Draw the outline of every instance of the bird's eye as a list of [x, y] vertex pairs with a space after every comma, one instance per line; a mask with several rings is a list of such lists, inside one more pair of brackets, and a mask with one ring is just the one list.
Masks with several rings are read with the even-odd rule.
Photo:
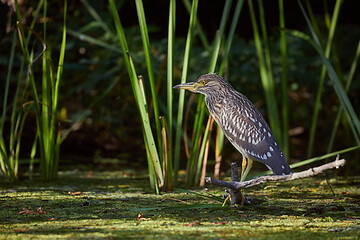
[[201, 82], [200, 82], [203, 87], [207, 82], [205, 80], [201, 80]]

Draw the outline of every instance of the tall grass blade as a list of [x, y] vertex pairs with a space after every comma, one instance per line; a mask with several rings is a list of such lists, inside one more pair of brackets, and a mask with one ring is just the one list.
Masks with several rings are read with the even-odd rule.
[[29, 178], [32, 179], [34, 167], [36, 151], [37, 149], [38, 136], [38, 132], [36, 132], [32, 147], [31, 148], [30, 156], [29, 173]]
[[[159, 180], [157, 176], [160, 174], [159, 169], [155, 166], [151, 151], [146, 138], [144, 134], [144, 142], [145, 144], [148, 163], [149, 176], [150, 180], [150, 186], [155, 189], [156, 194], [160, 194], [160, 188], [162, 187], [162, 183]], [[143, 83], [143, 78], [141, 74], [139, 77], [138, 75], [138, 80], [139, 88], [141, 93], [142, 99], [144, 103], [145, 109], [148, 109], [146, 98], [145, 91]], [[133, 67], [132, 61], [130, 57], [130, 62], [132, 69]], [[144, 133], [145, 131], [143, 125], [142, 128], [142, 132]]]
[[[1, 166], [6, 175], [7, 171], [3, 169], [5, 165], [12, 169], [10, 175], [10, 180], [15, 180], [17, 177], [17, 172], [18, 156], [20, 149], [20, 142], [22, 133], [23, 125], [25, 121], [27, 113], [22, 111], [23, 110], [18, 111], [18, 101], [20, 88], [22, 81], [23, 76], [22, 75], [26, 59], [22, 59], [18, 76], [18, 80], [13, 100], [10, 123], [10, 128], [9, 155], [7, 155], [4, 142], [3, 135], [3, 126], [5, 119], [7, 109], [7, 94], [9, 90], [9, 85], [12, 69], [13, 59], [17, 40], [16, 35], [16, 31], [14, 31], [13, 37], [10, 57], [9, 62], [6, 83], [4, 101], [3, 114], [5, 114], [2, 118], [1, 122], [0, 139], [0, 148], [1, 150], [0, 159], [7, 159], [5, 163], [0, 160]], [[20, 39], [25, 41], [26, 46], [28, 43], [30, 38], [31, 32], [34, 26], [43, 3], [43, 1], [41, 0], [33, 14], [33, 19], [30, 25], [30, 30], [26, 39], [23, 37]], [[24, 92], [27, 88], [28, 84], [25, 82]], [[24, 45], [24, 42], [22, 41], [20, 42]], [[20, 37], [20, 31], [18, 31], [19, 35]]]
[[215, 72], [216, 65], [218, 58], [219, 51], [220, 49], [221, 39], [224, 33], [228, 18], [230, 13], [232, 0], [227, 0], [224, 7], [220, 24], [218, 31], [216, 33], [215, 39], [212, 48], [212, 52], [210, 60], [210, 62], [208, 70], [209, 73]]
[[[42, 96], [40, 96], [41, 100], [41, 111], [39, 116], [37, 117], [41, 118], [41, 123], [42, 127], [41, 133], [39, 136], [39, 140], [42, 146], [41, 156], [41, 160], [40, 164], [44, 166], [43, 170], [45, 171], [41, 172], [43, 180], [48, 180], [51, 174], [50, 172], [51, 170], [50, 161], [52, 161], [51, 151], [50, 146], [51, 148], [52, 139], [50, 138], [49, 127], [48, 122], [49, 124], [49, 117], [51, 113], [50, 108], [51, 103], [50, 90], [51, 86], [48, 86], [50, 76], [49, 75], [51, 70], [48, 62], [51, 58], [50, 53], [50, 49], [46, 48], [43, 54], [42, 63]], [[47, 0], [44, 0], [43, 9], [43, 19], [47, 19]], [[46, 46], [46, 25], [47, 21], [43, 21], [43, 41]]]
[[[318, 53], [326, 67], [328, 75], [333, 85], [335, 91], [340, 102], [342, 107], [345, 111], [346, 116], [348, 120], [349, 124], [353, 125], [354, 129], [353, 133], [355, 138], [355, 139], [359, 139], [360, 133], [360, 122], [348, 97], [333, 67], [320, 46], [307, 35], [301, 32], [294, 30], [288, 32], [295, 36], [303, 39], [310, 43], [315, 49]], [[356, 143], [359, 144], [359, 142]]]
[[[16, 31], [14, 31], [12, 41], [9, 60], [7, 76], [6, 76], [4, 96], [3, 103], [3, 109], [0, 121], [0, 162], [1, 170], [12, 180], [17, 180], [17, 158], [13, 159], [14, 157], [11, 152], [11, 146], [10, 151], [8, 156], [5, 142], [3, 137], [4, 131], [4, 123], [6, 119], [6, 113], [8, 109], [7, 104], [9, 90], [12, 70], [14, 59], [15, 54], [16, 38]], [[15, 133], [12, 126], [11, 126], [10, 131], [10, 138], [14, 138], [13, 137]], [[17, 94], [15, 94], [15, 98], [14, 105], [17, 101]], [[13, 108], [12, 115], [15, 116], [15, 111]], [[12, 125], [14, 121], [12, 116], [11, 124]], [[10, 145], [13, 145], [12, 139], [10, 141]], [[18, 94], [18, 86], [16, 92]]]
[[66, 44], [66, 33], [67, 35], [66, 26], [67, 3], [67, 0], [64, 0], [64, 14], [63, 31], [62, 40], [58, 65], [56, 79], [54, 86], [51, 88], [53, 89], [52, 96], [52, 113], [51, 118], [52, 116], [51, 123], [51, 136], [53, 143], [51, 151], [53, 152], [53, 158], [52, 163], [53, 161], [52, 177], [54, 178], [56, 177], [59, 164], [60, 148], [61, 140], [60, 131], [56, 129], [56, 114], [58, 110], [58, 104], [59, 92], [60, 82], [62, 78], [63, 67], [64, 63]]
[[[209, 52], [210, 50], [210, 46], [207, 39], [202, 26], [199, 21], [196, 15], [195, 16], [196, 19], [193, 19], [194, 22], [197, 22], [196, 31], [196, 32], [199, 36], [200, 40], [202, 43], [205, 50]], [[189, 0], [183, 0], [183, 2], [186, 8], [190, 14], [190, 20], [192, 16], [191, 15], [193, 12], [194, 2], [194, 0], [192, 4], [191, 4]], [[198, 5], [197, 2], [196, 5]], [[190, 21], [191, 23], [191, 20]]]
[[[185, 48], [183, 66], [181, 78], [181, 84], [185, 83], [187, 78], [189, 64], [190, 62], [190, 54], [192, 42], [197, 20], [197, 14], [198, 0], [194, 0], [191, 7], [191, 11], [188, 31]], [[180, 145], [181, 135], [182, 131], [181, 131], [183, 120], [184, 110], [185, 90], [180, 90], [177, 120], [176, 130], [176, 134], [174, 150], [174, 185], [177, 185], [178, 181], [178, 176], [180, 156]]]
[[[312, 29], [310, 29], [312, 36], [316, 38], [316, 40], [315, 41], [319, 43], [323, 48], [324, 46], [324, 44], [322, 39], [318, 39], [318, 36], [321, 36], [321, 32], [317, 22], [316, 19], [316, 18], [312, 10], [311, 4], [310, 4], [309, 0], [307, 0], [305, 1], [309, 16], [308, 25], [311, 21]], [[302, 9], [302, 11], [304, 11], [303, 7], [301, 4], [300, 6]]]
[[[144, 139], [145, 146], [146, 150], [148, 166], [149, 177], [151, 189], [152, 188], [154, 189], [156, 194], [160, 194], [160, 188], [157, 176], [157, 174], [154, 163], [153, 164], [152, 156], [150, 152], [149, 148], [145, 135], [143, 135]], [[144, 130], [143, 131], [144, 133]]]
[[290, 167], [293, 169], [302, 166], [318, 161], [331, 157], [355, 150], [360, 149], [360, 146], [355, 146], [353, 147], [352, 147], [345, 149], [330, 153], [317, 157], [316, 157], [309, 159], [296, 163], [290, 165]]
[[12, 40], [12, 44], [10, 52], [9, 62], [8, 66], [8, 70], [5, 83], [5, 87], [3, 105], [3, 109], [0, 121], [0, 133], [2, 136], [3, 132], [4, 124], [6, 115], [7, 105], [8, 95], [11, 77], [13, 63], [14, 61], [15, 50], [16, 42], [16, 31], [14, 31]]
[[166, 191], [172, 191], [173, 189], [173, 171], [171, 157], [169, 156], [170, 152], [169, 138], [168, 133], [168, 129], [165, 117], [161, 117], [162, 131], [161, 129], [162, 141], [163, 147], [162, 145], [163, 153], [163, 173], [165, 174], [164, 179], [164, 183], [163, 190]]
[[211, 133], [213, 129], [214, 118], [210, 118], [211, 123], [210, 124], [209, 136], [207, 137], [207, 141], [205, 147], [203, 160], [201, 174], [200, 179], [199, 186], [205, 186], [206, 168], [207, 170], [208, 157], [210, 149], [211, 137]]
[[[21, 22], [22, 18], [20, 14], [19, 6], [17, 1], [15, 1], [15, 5], [18, 22], [17, 20], [17, 26], [19, 37], [20, 44], [28, 71], [27, 72], [27, 76], [29, 80], [31, 88], [33, 95], [35, 112], [36, 118], [37, 130], [39, 133], [40, 137], [43, 131], [42, 116], [40, 109], [40, 103], [37, 91], [36, 83], [34, 77], [32, 69], [33, 59], [33, 53], [29, 53], [27, 44], [24, 33], [24, 28]], [[43, 141], [39, 141], [39, 145], [41, 150], [40, 152], [40, 156], [44, 157], [44, 148]], [[46, 169], [44, 169], [45, 165], [41, 164], [40, 166], [42, 174], [43, 173], [45, 174], [41, 176], [46, 176]], [[44, 4], [45, 6], [45, 1]]]
[[219, 71], [219, 75], [223, 75], [224, 69], [224, 67], [228, 60], [228, 57], [232, 43], [235, 32], [240, 14], [241, 12], [244, 1], [245, 0], [238, 0], [235, 8], [233, 17], [229, 32], [229, 34], [226, 41], [225, 47], [225, 51], [221, 65]]
[[206, 173], [206, 167], [208, 154], [209, 153], [205, 151], [209, 149], [210, 138], [212, 127], [214, 120], [211, 116], [210, 118], [209, 116], [207, 124], [206, 129], [210, 129], [204, 133], [203, 140], [200, 150], [199, 154], [198, 159], [196, 170], [195, 183], [199, 183], [200, 186], [204, 186], [205, 182], [205, 176], [203, 176], [202, 180], [200, 177], [201, 175]]
[[68, 29], [67, 32], [71, 35], [81, 40], [101, 47], [106, 48], [117, 53], [122, 53], [121, 49], [113, 45], [107, 43], [98, 39], [94, 38], [90, 36], [74, 30]]
[[[187, 183], [188, 185], [192, 185], [194, 184], [194, 180], [196, 176], [195, 167], [196, 169], [196, 163], [198, 160], [199, 148], [201, 145], [201, 136], [204, 128], [203, 128], [202, 124], [205, 116], [205, 112], [207, 112], [203, 109], [206, 108], [205, 105], [203, 98], [201, 98], [201, 103], [198, 114], [198, 121], [197, 128], [195, 134], [195, 138], [193, 142], [192, 140], [193, 146], [188, 163], [187, 170]], [[206, 130], [205, 133], [203, 134], [206, 134]]]
[[[168, 118], [169, 136], [169, 143], [171, 147], [172, 145], [172, 141], [173, 119], [173, 49], [175, 33], [176, 15], [176, 0], [170, 0], [169, 13], [168, 34], [168, 38], [167, 61], [167, 114]], [[172, 155], [171, 151], [169, 156], [173, 156]]]
[[88, 2], [87, 0], [80, 0], [87, 10], [96, 21], [103, 29], [107, 34], [112, 35], [112, 33], [109, 27], [108, 26], [101, 17], [96, 11]]
[[[312, 154], [314, 146], [315, 134], [316, 133], [317, 121], [320, 109], [322, 95], [324, 83], [325, 81], [326, 72], [326, 68], [327, 67], [323, 66], [322, 69], [316, 98], [314, 106], [314, 111], [311, 124], [310, 133], [307, 156], [310, 157]], [[337, 0], [335, 6], [332, 17], [330, 29], [328, 35], [328, 40], [326, 45], [325, 54], [325, 58], [329, 58], [332, 46], [332, 44], [336, 27], [339, 14], [342, 1], [343, 0]], [[313, 33], [313, 36], [315, 36], [315, 31], [310, 23], [302, 6], [300, 2], [298, 1], [301, 7], [303, 14], [307, 20], [309, 28], [312, 28], [311, 32]], [[318, 41], [316, 37], [314, 41]], [[320, 43], [319, 46], [321, 47]]]
[[[358, 44], [354, 59], [351, 66], [348, 77], [346, 81], [345, 91], [346, 91], [347, 93], [350, 88], [356, 68], [360, 55], [360, 42], [359, 40]], [[328, 147], [327, 152], [331, 152], [331, 150], [333, 146], [337, 130], [340, 122], [340, 118], [341, 118], [343, 112], [343, 108], [341, 106], [338, 110], [335, 120], [334, 126], [332, 130]], [[357, 139], [356, 142], [359, 142], [359, 139]], [[356, 134], [355, 137], [356, 139]]]
[[[254, 35], [254, 40], [258, 58], [259, 60], [259, 64], [260, 74], [265, 96], [266, 104], [268, 111], [270, 126], [273, 132], [275, 138], [279, 141], [281, 140], [281, 132], [279, 120], [279, 116], [277, 106], [277, 101], [275, 95], [274, 84], [272, 79], [271, 66], [269, 66], [269, 54], [266, 46], [265, 49], [265, 54], [266, 58], [264, 60], [264, 53], [261, 42], [260, 35], [255, 15], [253, 4], [251, 0], [248, 0], [250, 14]], [[267, 39], [266, 34], [266, 29], [264, 29], [263, 23], [265, 18], [264, 14], [262, 10], [262, 1], [259, 1], [260, 13], [260, 19], [262, 24], [263, 34], [264, 39]]]
[[283, 125], [282, 132], [282, 150], [285, 156], [289, 157], [289, 134], [288, 136], [289, 128], [289, 120], [288, 97], [288, 87], [287, 58], [287, 52], [286, 35], [283, 29], [285, 29], [284, 5], [283, 0], [279, 0], [279, 25], [281, 30], [280, 33], [280, 40], [281, 62], [281, 66], [282, 70], [281, 75], [281, 80], [282, 102], [282, 127]]
[[220, 173], [220, 169], [222, 157], [222, 153], [224, 140], [224, 134], [220, 127], [218, 125], [217, 129], [215, 147], [215, 160], [214, 173], [214, 177], [215, 179], [219, 179]]
[[140, 114], [143, 132], [144, 133], [145, 143], [148, 149], [147, 154], [148, 157], [151, 157], [151, 162], [148, 158], [148, 163], [153, 165], [150, 169], [155, 169], [157, 173], [157, 181], [153, 181], [155, 185], [151, 186], [155, 189], [159, 189], [159, 182], [162, 187], [164, 182], [161, 164], [151, 128], [148, 114], [144, 100], [144, 97], [139, 85], [134, 65], [132, 62], [129, 52], [128, 46], [120, 19], [114, 0], [109, 0], [110, 10], [113, 16], [114, 22], [118, 35], [124, 56], [124, 60], [126, 65], [134, 95]]
[[[153, 105], [155, 120], [157, 137], [158, 147], [160, 153], [164, 150], [162, 150], [162, 146], [161, 129], [159, 115], [158, 101], [157, 96], [156, 89], [156, 85], [153, 70], [150, 51], [150, 43], [148, 35], [148, 31], [146, 21], [143, 5], [141, 0], [136, 0], [136, 5], [138, 18], [140, 27], [143, 45], [147, 67], [150, 85], [152, 97]], [[162, 161], [162, 156], [160, 155], [160, 161]]]

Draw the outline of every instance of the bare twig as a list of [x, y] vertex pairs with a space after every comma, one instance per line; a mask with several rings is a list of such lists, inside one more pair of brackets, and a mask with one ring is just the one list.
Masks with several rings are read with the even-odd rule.
[[238, 182], [238, 181], [234, 179], [238, 179], [238, 172], [236, 163], [232, 163], [232, 181], [230, 182], [219, 180], [209, 177], [205, 178], [206, 182], [220, 187], [225, 187], [230, 189], [234, 191], [228, 191], [232, 196], [231, 206], [235, 206], [238, 201], [234, 199], [239, 199], [237, 195], [240, 194], [240, 190], [242, 189], [251, 187], [268, 182], [280, 182], [291, 181], [304, 178], [310, 177], [321, 173], [326, 170], [334, 168], [338, 168], [345, 165], [345, 159], [340, 159], [339, 161], [339, 156], [337, 156], [336, 160], [332, 162], [300, 172], [295, 173], [288, 175], [275, 175], [263, 176], [246, 181], [242, 182]]

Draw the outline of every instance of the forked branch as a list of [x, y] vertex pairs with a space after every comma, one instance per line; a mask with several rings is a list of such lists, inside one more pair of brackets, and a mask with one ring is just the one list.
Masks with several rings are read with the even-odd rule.
[[228, 191], [231, 195], [232, 199], [231, 206], [235, 206], [238, 202], [240, 191], [242, 189], [252, 187], [261, 184], [269, 182], [280, 182], [291, 181], [295, 180], [309, 177], [314, 176], [321, 173], [326, 170], [340, 167], [345, 165], [346, 162], [345, 159], [339, 159], [339, 156], [337, 156], [336, 160], [332, 162], [300, 172], [295, 173], [288, 175], [271, 175], [258, 177], [247, 181], [241, 182], [237, 182], [238, 177], [233, 177], [238, 175], [237, 163], [232, 163], [231, 169], [232, 173], [232, 181], [230, 182], [215, 179], [210, 177], [206, 177], [205, 180], [208, 183], [221, 187], [226, 187], [232, 190]]

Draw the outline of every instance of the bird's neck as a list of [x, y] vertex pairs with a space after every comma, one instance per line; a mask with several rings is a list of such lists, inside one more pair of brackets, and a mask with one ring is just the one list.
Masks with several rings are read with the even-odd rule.
[[205, 98], [205, 102], [210, 113], [217, 121], [216, 116], [217, 116], [221, 115], [219, 114], [222, 110], [222, 109], [226, 104], [226, 97], [215, 94], [211, 94], [213, 95], [206, 95]]

